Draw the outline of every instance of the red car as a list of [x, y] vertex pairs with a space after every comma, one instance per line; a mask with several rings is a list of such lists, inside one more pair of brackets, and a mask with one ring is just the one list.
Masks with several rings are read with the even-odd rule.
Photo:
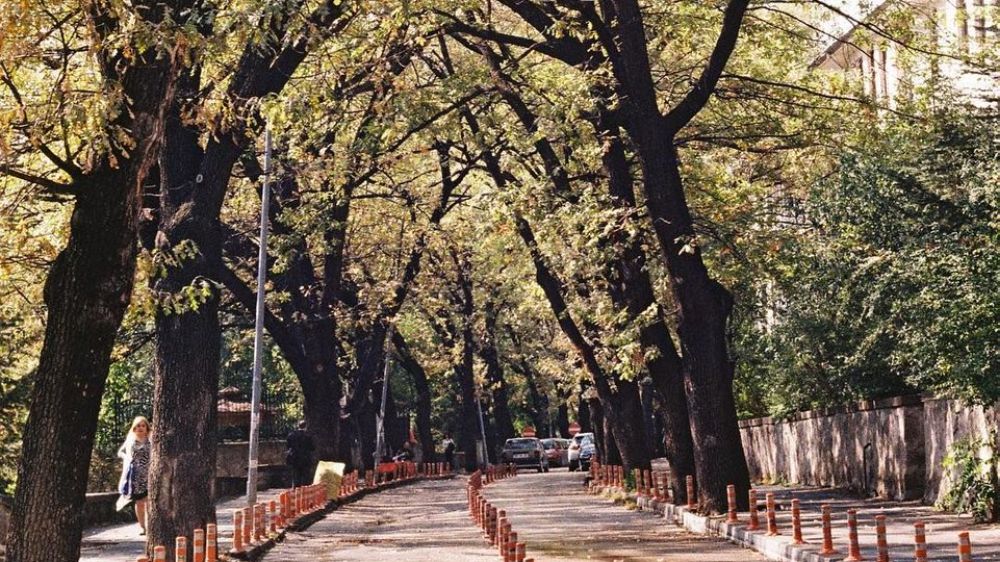
[[568, 451], [569, 441], [564, 439], [553, 438], [543, 439], [542, 443], [545, 450], [545, 454], [548, 459], [550, 466], [566, 466], [568, 459]]

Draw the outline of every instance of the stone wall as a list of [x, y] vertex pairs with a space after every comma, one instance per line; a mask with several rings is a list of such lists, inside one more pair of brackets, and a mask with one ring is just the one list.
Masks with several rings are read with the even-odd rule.
[[867, 495], [893, 499], [921, 499], [932, 504], [946, 489], [948, 479], [942, 473], [941, 461], [952, 443], [969, 435], [987, 436], [997, 425], [997, 409], [969, 408], [956, 401], [918, 396], [907, 396], [882, 400], [858, 402], [847, 406], [799, 413], [787, 419], [758, 418], [739, 422], [752, 480], [759, 481], [842, 487]]
[[[218, 445], [217, 452], [216, 478], [233, 478], [246, 477], [249, 453], [249, 442], [243, 441], [227, 442]], [[258, 447], [259, 465], [285, 465], [286, 444], [283, 440], [261, 440]]]
[[[934, 504], [946, 493], [950, 484], [950, 475], [942, 468], [942, 462], [951, 446], [957, 441], [965, 438], [998, 439], [997, 431], [1000, 426], [1000, 408], [967, 407], [956, 401], [933, 399], [927, 399], [924, 404], [925, 446], [927, 460], [925, 480], [926, 484], [923, 498], [926, 503]], [[1000, 442], [994, 442], [994, 451], [1000, 451]]]

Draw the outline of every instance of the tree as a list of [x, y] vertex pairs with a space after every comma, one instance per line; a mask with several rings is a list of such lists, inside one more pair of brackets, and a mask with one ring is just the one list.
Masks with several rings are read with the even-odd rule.
[[[100, 403], [116, 333], [130, 299], [137, 252], [136, 242], [142, 186], [153, 167], [162, 137], [164, 113], [173, 95], [175, 81], [188, 55], [183, 24], [201, 8], [193, 2], [137, 3], [128, 8], [91, 0], [79, 8], [55, 5], [56, 28], [90, 27], [86, 47], [95, 54], [101, 78], [99, 87], [108, 102], [103, 128], [92, 138], [62, 136], [45, 125], [33, 130], [32, 115], [16, 84], [16, 75], [29, 69], [4, 70], [4, 85], [20, 108], [22, 129], [30, 142], [55, 168], [54, 176], [68, 179], [67, 183], [51, 179], [47, 170], [39, 176], [5, 164], [3, 173], [75, 199], [68, 242], [54, 262], [45, 284], [46, 333], [35, 378], [20, 464], [7, 550], [7, 560], [19, 562], [78, 559], [87, 474]], [[67, 75], [75, 50], [63, 50], [59, 82], [76, 78]], [[64, 127], [70, 123], [65, 102], [58, 105], [56, 118]], [[62, 155], [48, 145], [53, 141], [61, 143]]]
[[[167, 545], [169, 558], [173, 556], [174, 537], [185, 535], [215, 519], [212, 488], [215, 467], [216, 405], [220, 352], [220, 332], [218, 316], [218, 290], [212, 281], [222, 262], [222, 239], [219, 219], [235, 164], [251, 145], [254, 133], [260, 129], [258, 102], [261, 98], [280, 92], [307, 55], [312, 45], [347, 25], [342, 2], [330, 0], [301, 15], [307, 25], [301, 30], [294, 10], [281, 10], [268, 16], [262, 41], [250, 35], [235, 66], [222, 99], [228, 118], [192, 123], [182, 117], [187, 112], [203, 110], [201, 77], [207, 69], [199, 65], [182, 76], [180, 98], [170, 107], [160, 161], [159, 208], [150, 213], [156, 220], [154, 257], [158, 271], [151, 282], [158, 301], [156, 316], [156, 369], [153, 421], [158, 437], [153, 440], [150, 491], [150, 542]], [[213, 32], [207, 23], [199, 30], [208, 36]], [[208, 133], [208, 139], [202, 147], [202, 133]]]

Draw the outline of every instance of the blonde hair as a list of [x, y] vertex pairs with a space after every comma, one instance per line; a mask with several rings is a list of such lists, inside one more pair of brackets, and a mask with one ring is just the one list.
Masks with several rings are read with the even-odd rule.
[[131, 454], [134, 448], [135, 443], [137, 439], [135, 432], [136, 427], [141, 424], [145, 424], [147, 428], [147, 437], [152, 426], [151, 425], [146, 417], [142, 416], [136, 416], [133, 421], [126, 438], [123, 447], [128, 454]]

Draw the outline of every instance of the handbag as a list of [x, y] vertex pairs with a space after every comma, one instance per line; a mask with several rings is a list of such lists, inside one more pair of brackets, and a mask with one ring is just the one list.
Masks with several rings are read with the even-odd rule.
[[119, 494], [126, 497], [131, 495], [131, 482], [133, 471], [132, 463], [130, 461], [125, 468], [119, 483]]

